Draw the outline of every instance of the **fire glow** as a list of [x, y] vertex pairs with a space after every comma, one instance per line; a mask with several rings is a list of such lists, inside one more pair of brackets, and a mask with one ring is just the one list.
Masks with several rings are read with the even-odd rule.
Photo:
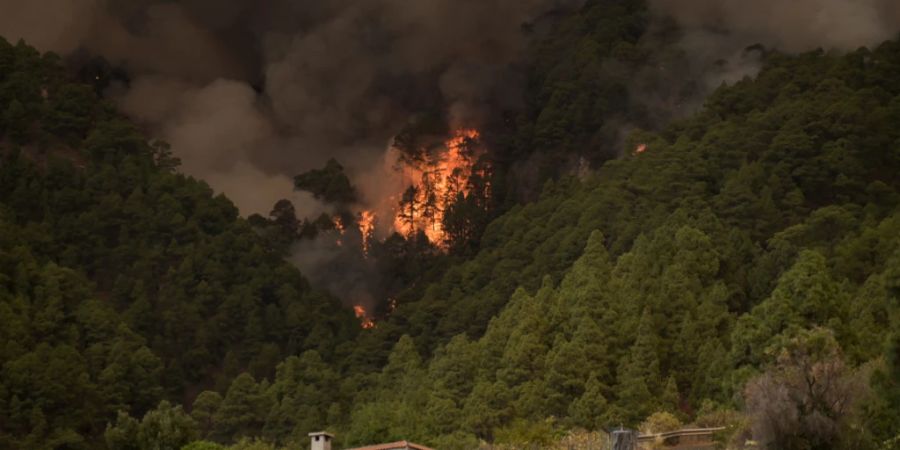
[[[480, 186], [472, 181], [474, 175], [486, 176], [475, 168], [477, 141], [481, 134], [475, 129], [460, 129], [451, 133], [449, 137], [424, 153], [424, 157], [414, 160], [403, 158], [399, 149], [395, 147], [389, 149], [386, 160], [390, 165], [387, 194], [375, 208], [354, 213], [356, 223], [349, 223], [338, 214], [331, 218], [337, 235], [336, 246], [343, 246], [345, 233], [355, 225], [360, 233], [363, 257], [369, 258], [374, 240], [382, 238], [388, 233], [396, 233], [410, 238], [421, 231], [438, 249], [447, 250], [448, 244], [444, 224], [446, 214], [456, 201], [470, 194], [473, 185]], [[376, 323], [363, 306], [358, 304], [352, 307], [355, 315], [359, 320], [362, 329], [376, 328]], [[388, 315], [397, 307], [397, 299], [389, 299]], [[489, 185], [483, 183], [482, 188], [489, 191]]]
[[402, 200], [394, 219], [394, 230], [408, 236], [419, 230], [423, 231], [431, 242], [439, 246], [443, 245], [445, 236], [443, 226], [445, 212], [460, 192], [465, 196], [469, 192], [468, 182], [473, 170], [473, 163], [471, 155], [466, 154], [466, 145], [479, 138], [479, 131], [472, 129], [462, 129], [454, 132], [452, 136], [444, 142], [445, 151], [428, 158], [424, 163], [418, 166], [406, 165], [401, 168], [404, 184], [412, 187], [399, 196]]
[[635, 156], [643, 153], [647, 151], [648, 148], [647, 144], [643, 143], [637, 146], [633, 153]]
[[361, 327], [364, 329], [370, 329], [375, 327], [375, 323], [372, 318], [368, 317], [366, 309], [360, 305], [355, 305], [353, 308], [355, 316], [359, 319], [361, 323]]
[[376, 219], [374, 211], [366, 210], [358, 214], [358, 223], [362, 238], [364, 252], [368, 253], [371, 238], [373, 237], [375, 229], [375, 221]]
[[[399, 178], [398, 191], [389, 196], [390, 204], [389, 212], [393, 217], [388, 222], [392, 231], [408, 237], [421, 230], [433, 244], [440, 248], [446, 248], [444, 224], [445, 213], [461, 193], [464, 196], [469, 194], [475, 156], [470, 148], [480, 135], [476, 129], [458, 129], [445, 141], [439, 151], [429, 152], [423, 161], [414, 163], [403, 161], [399, 156], [393, 164], [394, 169]], [[368, 253], [379, 222], [379, 217], [375, 210], [364, 210], [357, 214], [358, 227], [362, 236], [364, 252]], [[335, 216], [335, 227], [343, 234], [344, 224]], [[382, 214], [386, 214], [387, 208], [379, 209]]]

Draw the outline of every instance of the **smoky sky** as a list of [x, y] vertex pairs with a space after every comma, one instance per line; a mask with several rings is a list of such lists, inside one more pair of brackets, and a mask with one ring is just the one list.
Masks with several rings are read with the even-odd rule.
[[[391, 136], [415, 113], [441, 108], [456, 125], [476, 126], [498, 108], [516, 107], [521, 97], [521, 69], [528, 38], [523, 26], [551, 13], [579, 7], [585, 0], [237, 0], [227, 1], [209, 0], [0, 0], [0, 34], [11, 40], [23, 38], [40, 49], [65, 55], [87, 51], [125, 69], [133, 81], [127, 86], [112, 87], [108, 93], [126, 113], [169, 142], [184, 162], [183, 171], [205, 180], [234, 200], [244, 213], [265, 212], [280, 198], [292, 198], [300, 215], [316, 213], [326, 208], [307, 195], [292, 192], [291, 177], [336, 156], [361, 183], [364, 200], [377, 201], [378, 189], [365, 187], [381, 177], [383, 152]], [[701, 58], [714, 59], [756, 42], [793, 52], [821, 47], [850, 50], [894, 37], [900, 22], [900, 9], [894, 0], [649, 0], [653, 18], [671, 17], [686, 30], [682, 45]], [[737, 66], [732, 79], [753, 69]]]
[[[182, 171], [202, 179], [234, 201], [244, 214], [267, 213], [278, 199], [292, 199], [299, 216], [313, 217], [329, 209], [311, 196], [293, 190], [292, 177], [335, 157], [347, 168], [368, 208], [384, 202], [399, 189], [392, 182], [390, 152], [385, 152], [392, 136], [417, 113], [443, 111], [454, 126], [478, 126], [498, 110], [520, 107], [530, 27], [525, 25], [580, 7], [584, 0], [0, 0], [0, 34], [12, 41], [22, 38], [41, 50], [72, 58], [79, 54], [98, 55], [128, 74], [129, 84], [112, 85], [105, 94], [155, 137], [167, 140], [183, 162]], [[679, 46], [686, 56], [687, 70], [661, 56], [648, 68], [634, 72], [636, 99], [665, 119], [671, 106], [667, 89], [684, 84], [671, 77], [702, 79], [711, 90], [722, 81], [733, 81], [756, 71], [757, 65], [741, 51], [756, 43], [794, 53], [819, 48], [850, 50], [895, 37], [900, 27], [900, 6], [893, 0], [649, 0], [651, 23], [676, 23], [682, 31], [679, 43], [665, 42], [662, 47]], [[384, 284], [368, 266], [351, 267], [331, 243], [315, 241], [301, 244], [290, 259], [342, 298], [368, 304], [369, 287]]]
[[757, 43], [788, 52], [801, 52], [820, 48], [850, 51], [860, 47], [873, 45], [896, 37], [900, 29], [900, 2], [893, 0], [649, 0], [650, 7], [656, 14], [672, 17], [689, 32], [707, 32], [706, 39], [728, 41], [744, 45]]
[[474, 125], [494, 108], [515, 106], [518, 99], [519, 64], [528, 41], [522, 26], [545, 14], [578, 6], [582, 0], [292, 0], [181, 1], [139, 0], [0, 0], [0, 33], [11, 40], [23, 38], [40, 49], [65, 55], [80, 51], [101, 56], [130, 75], [130, 85], [111, 88], [107, 94], [118, 102], [124, 112], [170, 143], [184, 163], [183, 171], [208, 181], [216, 190], [223, 191], [246, 213], [266, 213], [278, 198], [292, 198], [300, 214], [314, 214], [325, 207], [307, 196], [292, 191], [291, 177], [336, 156], [352, 173], [365, 178], [370, 167], [378, 167], [388, 141], [414, 113], [441, 108], [454, 123]]

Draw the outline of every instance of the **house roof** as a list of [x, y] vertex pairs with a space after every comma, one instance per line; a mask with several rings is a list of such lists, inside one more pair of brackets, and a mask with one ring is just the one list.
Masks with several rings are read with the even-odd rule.
[[434, 449], [410, 442], [404, 440], [395, 442], [348, 449], [349, 450], [432, 450]]

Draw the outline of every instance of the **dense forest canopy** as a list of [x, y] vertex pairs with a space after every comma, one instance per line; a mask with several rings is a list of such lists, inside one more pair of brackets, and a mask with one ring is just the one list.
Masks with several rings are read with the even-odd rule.
[[[365, 329], [349, 307], [305, 278], [287, 259], [293, 246], [355, 220], [356, 188], [336, 159], [295, 179], [296, 186], [345, 209], [303, 222], [289, 201], [278, 202], [269, 217], [242, 218], [233, 203], [204, 182], [184, 175], [170, 145], [152, 139], [109, 101], [84, 71], [70, 72], [57, 55], [0, 39], [0, 449], [245, 449], [306, 448], [310, 431], [331, 430], [343, 447], [406, 439], [444, 449], [552, 447], [557, 441], [622, 425], [652, 433], [688, 425], [726, 427], [718, 438], [723, 445], [741, 446], [750, 438], [771, 449], [893, 449], [900, 441], [900, 131], [900, 40], [847, 52], [823, 51], [790, 54], [760, 46], [746, 50], [759, 58], [759, 72], [720, 86], [691, 114], [687, 106], [703, 89], [687, 79], [674, 80], [668, 110], [655, 110], [635, 94], [634, 86], [655, 84], [666, 72], [631, 70], [666, 65], [675, 72], [687, 59], [659, 41], [678, 27], [653, 28], [643, 1], [597, 1], [533, 28], [522, 106], [482, 129], [483, 162], [491, 165], [476, 193], [451, 199], [461, 238], [441, 248], [421, 233], [394, 234], [354, 254], [367, 268], [385, 276], [371, 288], [386, 296]], [[397, 139], [415, 158], [418, 141], [448, 133], [444, 122], [419, 136], [409, 127]]]

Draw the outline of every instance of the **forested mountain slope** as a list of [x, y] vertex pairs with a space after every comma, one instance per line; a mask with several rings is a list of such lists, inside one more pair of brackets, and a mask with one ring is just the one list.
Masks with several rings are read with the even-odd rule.
[[[898, 419], [897, 331], [900, 327], [897, 281], [900, 270], [900, 214], [897, 210], [900, 166], [900, 44], [890, 41], [871, 51], [864, 49], [843, 56], [818, 52], [794, 56], [770, 53], [759, 76], [716, 91], [701, 112], [658, 133], [633, 133], [630, 148], [646, 143], [647, 151], [609, 162], [587, 179], [548, 183], [540, 201], [514, 209], [489, 225], [476, 258], [454, 267], [417, 302], [402, 304], [381, 331], [408, 334], [413, 340], [401, 340], [385, 373], [398, 364], [428, 374], [385, 384], [382, 396], [364, 396], [350, 427], [365, 436], [410, 435], [427, 442], [430, 435], [465, 432], [486, 438], [518, 419], [537, 421], [553, 415], [567, 425], [636, 424], [655, 410], [667, 410], [687, 418], [723, 407], [742, 407], [745, 382], [779, 361], [780, 350], [793, 343], [829, 338], [840, 347], [832, 350], [851, 366], [874, 365], [876, 398], [856, 424], [874, 440], [896, 436]], [[408, 421], [402, 412], [425, 409], [434, 422]], [[382, 434], [367, 435], [385, 417], [397, 418]], [[416, 354], [436, 348], [432, 359], [423, 363]]]
[[314, 291], [297, 271], [274, 251], [265, 248], [228, 199], [215, 195], [206, 184], [173, 172], [176, 162], [163, 144], [153, 144], [96, 95], [91, 87], [70, 81], [53, 54], [42, 55], [24, 44], [12, 45], [0, 39], [0, 265], [0, 448], [81, 448], [102, 446], [102, 432], [120, 409], [141, 416], [165, 397], [177, 401], [191, 398], [203, 387], [227, 386], [233, 377], [246, 370], [259, 377], [270, 375], [283, 357], [313, 348], [330, 358], [338, 345], [357, 334], [357, 321], [331, 297]]
[[[611, 161], [583, 182], [571, 179], [546, 185], [542, 200], [515, 209], [490, 225], [478, 257], [449, 271], [442, 282], [430, 287], [422, 304], [430, 308], [448, 308], [448, 314], [427, 315], [438, 323], [410, 320], [426, 333], [441, 333], [444, 340], [462, 330], [476, 336], [518, 285], [535, 291], [545, 274], [557, 281], [579, 255], [593, 229], [603, 230], [610, 252], [617, 257], [632, 247], [637, 237], [666, 223], [675, 212], [694, 217], [715, 215], [717, 221], [701, 220], [727, 264], [714, 274], [728, 283], [730, 307], [741, 313], [767, 296], [790, 255], [770, 255], [781, 246], [776, 239], [797, 234], [796, 227], [823, 215], [849, 215], [855, 218], [849, 228], [889, 216], [893, 212], [897, 182], [896, 122], [898, 111], [896, 76], [898, 57], [895, 43], [887, 43], [875, 52], [864, 50], [843, 57], [816, 53], [794, 57], [772, 54], [759, 77], [718, 91], [695, 117], [672, 125], [658, 135], [638, 132], [631, 137], [629, 149], [647, 143], [647, 152]], [[854, 267], [853, 279], [860, 282], [871, 267]], [[407, 305], [410, 317], [418, 307]], [[721, 231], [713, 232], [716, 221]]]
[[[193, 448], [214, 448], [260, 438], [259, 448], [306, 445], [308, 431], [330, 428], [347, 446], [406, 438], [441, 448], [471, 449], [486, 441], [518, 447], [543, 443], [568, 429], [640, 424], [650, 416], [728, 427], [734, 437], [761, 436], [772, 448], [887, 448], [900, 432], [900, 130], [900, 41], [844, 55], [816, 52], [793, 56], [767, 51], [760, 75], [717, 90], [697, 114], [655, 132], [632, 132], [623, 155], [587, 175], [547, 182], [538, 201], [514, 207], [488, 226], [473, 259], [453, 261], [437, 281], [417, 289], [372, 330], [361, 330], [349, 311], [314, 289], [239, 217], [230, 202], [199, 181], [179, 175], [166, 145], [148, 140], [89, 88], [69, 80], [54, 56], [0, 40], [0, 324], [0, 448], [176, 448], [202, 438]], [[564, 81], [573, 73], [560, 69], [550, 96], [534, 96], [520, 126], [530, 145], [553, 145], [565, 153], [598, 137], [589, 107], [567, 109]], [[833, 383], [822, 393], [794, 396], [797, 378], [813, 373], [813, 382]], [[587, 103], [602, 102], [620, 91], [616, 81], [608, 91], [597, 85]], [[641, 13], [630, 10], [616, 37], [640, 27]], [[543, 141], [526, 130], [554, 130], [572, 141]], [[610, 38], [611, 47], [628, 50], [629, 39]], [[766, 428], [763, 417], [778, 417], [784, 427]], [[794, 401], [811, 397], [798, 414]], [[837, 411], [830, 395], [843, 396]], [[582, 83], [592, 85], [587, 68]]]

